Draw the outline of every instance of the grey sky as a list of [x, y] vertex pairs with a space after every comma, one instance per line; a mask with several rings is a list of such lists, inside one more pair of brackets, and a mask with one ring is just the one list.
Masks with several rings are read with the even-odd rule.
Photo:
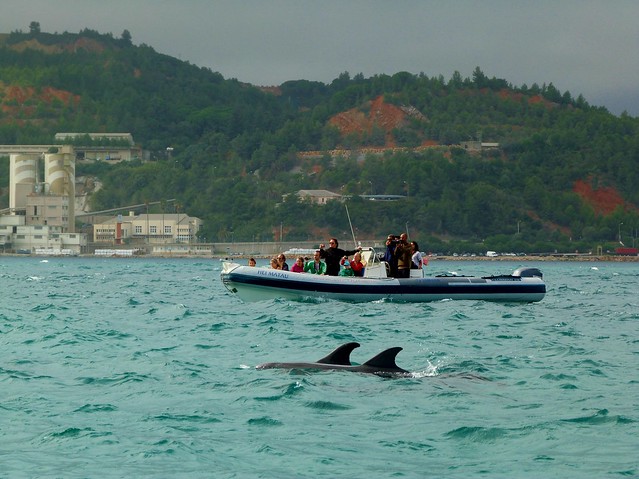
[[134, 44], [145, 43], [158, 51], [219, 72], [225, 77], [260, 85], [276, 85], [288, 80], [303, 79], [329, 82], [346, 70], [352, 75], [362, 72], [366, 76], [404, 71], [448, 78], [457, 70], [466, 78], [478, 65], [487, 76], [502, 78], [517, 86], [550, 83], [563, 92], [567, 90], [575, 97], [582, 93], [591, 105], [604, 106], [617, 115], [625, 110], [634, 117], [639, 115], [639, 0], [629, 0], [341, 0], [2, 0], [0, 4], [0, 32], [27, 31], [30, 21], [38, 21], [45, 32], [75, 32], [88, 28], [119, 37], [124, 29], [130, 30]]

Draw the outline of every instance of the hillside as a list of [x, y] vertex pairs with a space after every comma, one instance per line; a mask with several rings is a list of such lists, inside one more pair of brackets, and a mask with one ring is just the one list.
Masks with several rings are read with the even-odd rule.
[[[126, 35], [119, 39], [85, 29], [78, 34], [13, 33], [0, 38], [0, 108], [4, 113], [0, 118], [0, 143], [44, 142], [60, 131], [131, 131], [149, 150], [162, 151], [170, 144], [182, 148], [198, 140], [204, 132], [218, 131], [235, 136], [253, 128], [256, 124], [276, 126], [288, 118], [287, 113], [272, 96], [260, 94], [256, 88], [233, 81], [224, 80], [220, 74], [157, 53], [149, 46], [134, 47]], [[252, 108], [252, 115], [248, 116], [248, 108]]]
[[[347, 238], [352, 234], [341, 203], [318, 206], [298, 200], [292, 193], [300, 189], [326, 189], [353, 197], [348, 205], [358, 237], [370, 237], [403, 230], [409, 222], [411, 234], [436, 248], [525, 250], [588, 249], [615, 241], [620, 223], [627, 226], [626, 237], [639, 225], [639, 120], [628, 116], [616, 117], [602, 108], [591, 107], [583, 97], [559, 91], [551, 84], [514, 86], [502, 79], [487, 77], [478, 66], [471, 78], [416, 75], [404, 72], [367, 78], [345, 72], [329, 84], [301, 79], [265, 89], [224, 79], [222, 75], [156, 52], [149, 45], [135, 46], [127, 31], [119, 38], [85, 29], [78, 34], [14, 33], [0, 36], [0, 144], [52, 143], [55, 132], [130, 132], [153, 160], [146, 164], [79, 165], [80, 174], [98, 175], [104, 187], [92, 200], [96, 210], [177, 197], [182, 209], [207, 221], [202, 237], [211, 241], [250, 241], [274, 239], [282, 229], [287, 239], [310, 239], [329, 234]], [[408, 196], [400, 202], [369, 202], [356, 196], [367, 193]], [[487, 149], [465, 149], [459, 145], [470, 140], [498, 145]]]

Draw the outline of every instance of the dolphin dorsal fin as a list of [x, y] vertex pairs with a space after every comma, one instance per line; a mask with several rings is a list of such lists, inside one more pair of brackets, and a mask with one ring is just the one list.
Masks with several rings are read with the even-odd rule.
[[385, 370], [395, 370], [403, 372], [405, 371], [397, 366], [395, 360], [397, 354], [404, 348], [400, 347], [395, 347], [384, 350], [380, 353], [362, 365], [373, 368], [379, 368]]
[[317, 363], [326, 364], [349, 366], [351, 365], [350, 359], [350, 355], [352, 351], [356, 348], [360, 346], [360, 344], [356, 342], [351, 342], [342, 345], [337, 348], [327, 356], [317, 361]]

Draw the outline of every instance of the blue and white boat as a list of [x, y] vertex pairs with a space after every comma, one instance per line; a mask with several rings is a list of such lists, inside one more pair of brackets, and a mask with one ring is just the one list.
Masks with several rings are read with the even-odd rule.
[[402, 302], [425, 302], [451, 299], [458, 300], [480, 300], [510, 302], [535, 302], [544, 299], [546, 287], [541, 270], [530, 267], [522, 267], [507, 275], [476, 277], [472, 276], [442, 275], [427, 277], [423, 275], [423, 270], [411, 270], [411, 277], [403, 279], [388, 277], [386, 263], [377, 259], [374, 250], [369, 248], [361, 252], [366, 264], [364, 277], [328, 276], [277, 270], [263, 267], [251, 267], [224, 261], [221, 277], [224, 286], [242, 300], [248, 302], [279, 298], [294, 300], [303, 300], [311, 298], [322, 298], [355, 302], [365, 302], [383, 300]]

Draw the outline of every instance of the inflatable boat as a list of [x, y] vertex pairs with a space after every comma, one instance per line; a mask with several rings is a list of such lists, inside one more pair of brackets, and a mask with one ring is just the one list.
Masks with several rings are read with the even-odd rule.
[[322, 298], [355, 302], [365, 302], [383, 300], [402, 302], [424, 302], [446, 300], [480, 300], [510, 302], [535, 302], [544, 299], [546, 287], [541, 270], [531, 267], [520, 267], [508, 275], [489, 276], [481, 277], [452, 275], [424, 276], [422, 270], [411, 270], [411, 277], [402, 279], [389, 277], [386, 262], [376, 260], [375, 252], [370, 249], [361, 253], [367, 262], [363, 277], [348, 277], [319, 275], [278, 270], [262, 267], [250, 267], [231, 262], [224, 262], [221, 277], [224, 286], [242, 300], [247, 302], [273, 299], [277, 298], [295, 300]]

